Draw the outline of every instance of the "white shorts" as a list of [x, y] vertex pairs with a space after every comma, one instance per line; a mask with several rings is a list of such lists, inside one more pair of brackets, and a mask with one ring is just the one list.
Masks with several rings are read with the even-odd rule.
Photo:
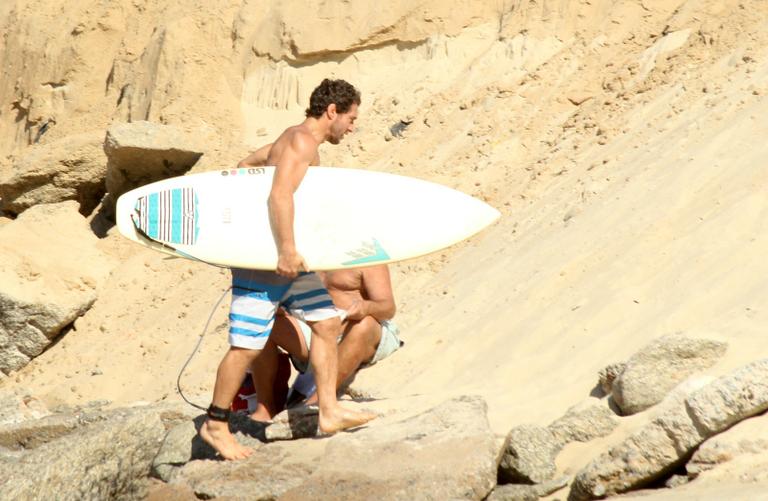
[[[399, 338], [399, 329], [393, 320], [386, 320], [381, 322], [381, 337], [375, 353], [372, 359], [368, 362], [361, 365], [360, 368], [371, 366], [389, 356], [402, 346], [403, 342]], [[311, 348], [311, 328], [304, 322], [299, 319], [298, 323], [307, 346], [308, 350]], [[302, 362], [294, 357], [291, 357], [292, 364], [299, 372], [303, 373], [309, 371], [309, 362]], [[341, 342], [344, 336], [339, 336], [336, 342]]]

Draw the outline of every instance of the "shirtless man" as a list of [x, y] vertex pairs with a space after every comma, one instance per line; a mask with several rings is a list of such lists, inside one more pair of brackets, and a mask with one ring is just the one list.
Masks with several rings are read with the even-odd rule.
[[[338, 366], [336, 384], [337, 391], [364, 365], [371, 365], [385, 358], [400, 347], [397, 328], [391, 320], [396, 311], [389, 270], [385, 264], [370, 267], [323, 272], [319, 273], [336, 307], [345, 312], [338, 349]], [[307, 375], [308, 364], [314, 344], [306, 324], [299, 319], [279, 315], [270, 337], [263, 350], [264, 358], [256, 360], [252, 367], [254, 381], [261, 379], [275, 381], [269, 372], [277, 367], [278, 347], [282, 348], [292, 357], [295, 367], [302, 373]], [[267, 421], [280, 411], [282, 406], [272, 408], [261, 401], [275, 402], [274, 390], [282, 395], [287, 387], [280, 388], [264, 385], [264, 391], [270, 392], [266, 395], [256, 392], [260, 397], [255, 412], [250, 416], [257, 421]], [[317, 404], [317, 394], [309, 391], [307, 404]], [[263, 363], [268, 357], [276, 362]], [[282, 377], [282, 384], [287, 383], [287, 378]]]
[[[237, 442], [229, 430], [229, 408], [243, 380], [247, 367], [259, 358], [270, 334], [277, 309], [282, 306], [292, 315], [302, 318], [310, 326], [313, 346], [310, 359], [317, 381], [319, 404], [319, 427], [322, 432], [329, 433], [361, 425], [374, 418], [373, 414], [346, 409], [337, 402], [335, 390], [338, 360], [336, 338], [341, 328], [339, 313], [318, 276], [310, 272], [295, 244], [293, 228], [294, 208], [293, 196], [309, 166], [319, 164], [318, 146], [326, 141], [337, 145], [348, 132], [353, 132], [360, 102], [359, 92], [350, 84], [342, 80], [325, 79], [312, 93], [305, 120], [300, 124], [286, 129], [273, 144], [262, 147], [242, 161], [241, 165], [272, 165], [276, 167], [268, 203], [272, 232], [278, 253], [277, 272], [233, 269], [232, 302], [230, 313], [230, 348], [219, 365], [211, 406], [208, 410], [208, 418], [200, 429], [200, 436], [225, 459], [240, 459], [250, 456], [253, 451]], [[260, 377], [256, 390], [261, 396], [270, 393], [264, 387], [274, 382]]]

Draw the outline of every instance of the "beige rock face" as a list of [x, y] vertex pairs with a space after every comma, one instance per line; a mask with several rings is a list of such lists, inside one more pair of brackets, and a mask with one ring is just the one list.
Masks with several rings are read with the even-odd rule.
[[7, 372], [21, 368], [32, 358], [40, 354], [62, 329], [88, 310], [96, 299], [97, 289], [109, 274], [110, 259], [96, 248], [96, 237], [91, 233], [85, 220], [78, 212], [78, 204], [72, 201], [48, 205], [39, 205], [27, 211], [14, 221], [0, 229], [0, 308], [0, 370]]
[[36, 145], [30, 148], [8, 168], [0, 170], [0, 206], [6, 214], [18, 214], [35, 205], [55, 203], [67, 200], [75, 200], [80, 204], [79, 211], [85, 215], [90, 214], [100, 201], [105, 192], [106, 158], [102, 146], [104, 138], [104, 132], [100, 130], [67, 137], [41, 145]]
[[106, 189], [114, 201], [121, 195], [128, 190], [159, 180], [182, 175], [191, 169], [203, 154], [195, 148], [193, 138], [176, 127], [141, 121], [140, 122], [116, 124], [108, 128], [103, 148], [108, 160], [106, 171]]

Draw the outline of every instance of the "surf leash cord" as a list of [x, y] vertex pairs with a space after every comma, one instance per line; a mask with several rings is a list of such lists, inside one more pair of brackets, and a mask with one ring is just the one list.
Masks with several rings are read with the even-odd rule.
[[232, 288], [231, 286], [224, 290], [224, 291], [217, 301], [210, 314], [202, 332], [192, 352], [180, 370], [177, 380], [177, 390], [183, 400], [190, 405], [201, 410], [206, 411], [209, 409], [194, 403], [187, 399], [183, 393], [180, 384], [181, 378], [186, 368], [198, 351], [212, 319], [216, 311], [227, 294]]

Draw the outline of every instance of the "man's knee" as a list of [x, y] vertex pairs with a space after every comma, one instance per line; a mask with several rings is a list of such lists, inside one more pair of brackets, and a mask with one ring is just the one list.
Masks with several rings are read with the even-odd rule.
[[334, 317], [332, 318], [323, 320], [312, 323], [310, 326], [314, 335], [316, 335], [323, 339], [330, 340], [335, 340], [341, 332], [341, 323], [339, 317]]

